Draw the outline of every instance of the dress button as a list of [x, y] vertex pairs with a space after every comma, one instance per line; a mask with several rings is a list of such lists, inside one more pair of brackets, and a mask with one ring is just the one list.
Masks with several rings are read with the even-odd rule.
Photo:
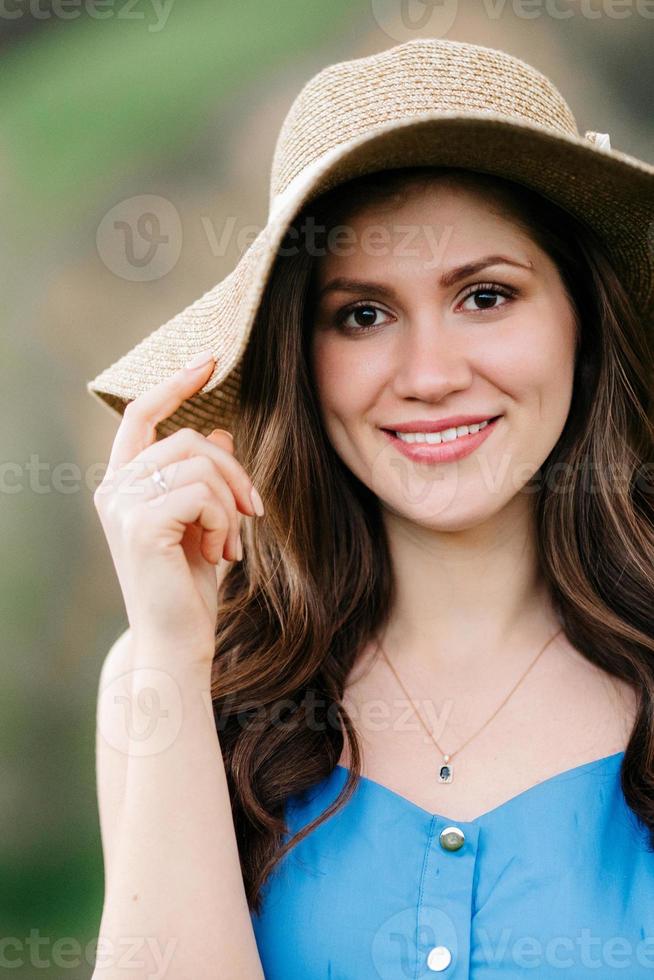
[[431, 948], [427, 958], [427, 963], [429, 970], [436, 972], [440, 972], [444, 970], [450, 965], [452, 958], [450, 950], [444, 946], [439, 946]]
[[444, 827], [439, 836], [439, 841], [443, 849], [451, 851], [455, 851], [461, 848], [465, 841], [465, 835], [461, 829], [455, 826]]

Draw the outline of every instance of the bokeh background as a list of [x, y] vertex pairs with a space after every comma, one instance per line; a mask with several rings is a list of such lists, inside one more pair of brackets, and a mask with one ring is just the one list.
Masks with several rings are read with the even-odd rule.
[[609, 132], [614, 149], [654, 162], [653, 0], [549, 0], [524, 2], [423, 0], [135, 0], [8, 0], [0, 5], [0, 186], [3, 234], [0, 238], [4, 324], [1, 335], [3, 466], [1, 583], [3, 663], [1, 699], [0, 971], [19, 977], [90, 978], [103, 898], [103, 872], [95, 784], [95, 714], [99, 672], [110, 645], [127, 625], [120, 591], [91, 496], [108, 458], [118, 419], [86, 393], [86, 382], [228, 273], [267, 216], [270, 166], [277, 132], [295, 95], [309, 78], [327, 64], [383, 50], [410, 37], [445, 37], [498, 47], [527, 61], [550, 76], [572, 107], [580, 129]]

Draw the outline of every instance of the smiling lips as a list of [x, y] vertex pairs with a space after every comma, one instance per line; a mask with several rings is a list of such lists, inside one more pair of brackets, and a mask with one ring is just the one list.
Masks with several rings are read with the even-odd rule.
[[384, 434], [401, 453], [413, 461], [427, 463], [448, 462], [463, 458], [473, 452], [494, 431], [501, 416], [483, 418], [468, 416], [472, 421], [442, 428], [442, 423], [415, 422], [399, 424], [396, 430], [383, 429]]

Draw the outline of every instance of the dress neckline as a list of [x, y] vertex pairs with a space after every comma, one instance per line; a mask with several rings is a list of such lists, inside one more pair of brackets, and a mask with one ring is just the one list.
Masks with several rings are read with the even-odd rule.
[[[602, 766], [612, 767], [621, 762], [626, 750], [621, 750], [615, 753], [578, 765], [546, 778], [481, 814], [469, 820], [462, 820], [427, 810], [406, 797], [375, 780], [363, 775], [359, 777], [361, 782], [371, 790], [382, 794], [399, 805], [419, 813], [425, 818], [443, 820], [452, 824], [464, 826], [473, 826], [499, 813], [543, 789], [573, 777], [584, 774]], [[341, 764], [337, 764], [334, 770], [340, 770], [346, 779], [350, 770]]]

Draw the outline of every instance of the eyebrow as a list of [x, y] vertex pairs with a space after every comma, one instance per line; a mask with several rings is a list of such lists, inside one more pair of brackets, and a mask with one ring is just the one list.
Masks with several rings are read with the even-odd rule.
[[[502, 264], [514, 266], [533, 271], [533, 264], [526, 265], [502, 255], [489, 255], [472, 262], [451, 269], [442, 274], [440, 278], [440, 284], [443, 288], [447, 288], [462, 279], [475, 274], [488, 267]], [[340, 276], [332, 279], [318, 292], [317, 299], [321, 299], [326, 293], [336, 291], [359, 293], [374, 291], [390, 299], [396, 299], [395, 291], [391, 288], [380, 283], [349, 278]]]

